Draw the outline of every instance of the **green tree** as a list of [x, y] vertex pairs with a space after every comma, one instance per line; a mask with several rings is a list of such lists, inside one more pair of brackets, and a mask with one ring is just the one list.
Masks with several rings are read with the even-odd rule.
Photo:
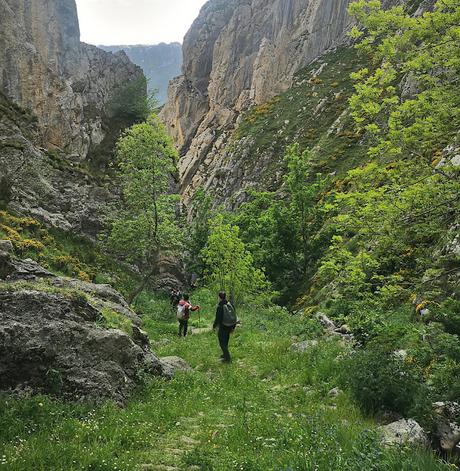
[[395, 156], [415, 156], [420, 165], [430, 166], [438, 157], [443, 147], [452, 143], [460, 127], [460, 96], [458, 92], [460, 71], [460, 5], [458, 0], [441, 0], [437, 2], [434, 11], [425, 12], [422, 16], [410, 16], [402, 5], [384, 11], [379, 0], [360, 0], [350, 5], [350, 13], [357, 18], [361, 27], [353, 27], [352, 36], [360, 41], [357, 47], [368, 55], [373, 61], [373, 67], [363, 69], [353, 76], [357, 81], [355, 94], [350, 101], [355, 120], [360, 128], [366, 130], [373, 143], [370, 154], [388, 158]]
[[187, 261], [188, 271], [196, 273], [199, 277], [203, 276], [204, 266], [204, 262], [202, 256], [202, 252], [207, 243], [210, 232], [210, 222], [215, 213], [212, 207], [212, 198], [201, 188], [195, 192], [192, 201], [192, 209], [193, 219], [188, 225], [188, 230], [186, 231]]
[[210, 232], [206, 247], [202, 250], [202, 255], [206, 269], [206, 276], [208, 283], [212, 289], [226, 291], [229, 295], [231, 300], [237, 304], [242, 303], [251, 296], [262, 294], [270, 295], [270, 287], [262, 270], [255, 268], [252, 255], [248, 252], [239, 236], [239, 228], [226, 222], [223, 214], [217, 214], [210, 223]]
[[298, 143], [288, 147], [285, 157], [285, 162], [287, 166], [287, 172], [284, 178], [291, 215], [291, 221], [295, 228], [300, 244], [300, 250], [302, 258], [302, 269], [304, 274], [306, 273], [310, 257], [311, 245], [310, 241], [314, 231], [317, 227], [317, 208], [316, 204], [319, 198], [321, 189], [324, 185], [324, 179], [319, 175], [312, 177], [311, 172], [311, 154], [309, 150], [301, 152]]
[[123, 197], [123, 204], [115, 213], [112, 218], [108, 245], [120, 258], [139, 267], [142, 277], [140, 284], [128, 296], [131, 303], [142, 291], [156, 273], [161, 254], [175, 253], [181, 246], [182, 232], [178, 226], [176, 218], [177, 196], [169, 194], [169, 185], [176, 166], [177, 154], [164, 126], [156, 116], [152, 115], [145, 123], [134, 125], [125, 132], [117, 143], [117, 157]]
[[[350, 5], [350, 11], [359, 21], [361, 27], [354, 28], [352, 35], [360, 40], [357, 46], [372, 59], [373, 67], [364, 69], [355, 74], [356, 92], [349, 102], [356, 124], [370, 143], [370, 162], [349, 172], [328, 209], [338, 234], [322, 262], [318, 280], [335, 297], [342, 308], [350, 301], [368, 296], [379, 297], [383, 304], [407, 302], [412, 293], [423, 292], [425, 298], [441, 300], [454, 289], [455, 279], [448, 275], [458, 269], [458, 262], [446, 249], [460, 215], [460, 195], [459, 169], [450, 165], [446, 146], [455, 145], [460, 124], [460, 96], [458, 92], [458, 79], [460, 72], [460, 3], [449, 0], [438, 2], [434, 11], [413, 18], [402, 6], [384, 10], [378, 0], [360, 0]], [[446, 164], [440, 167], [439, 162], [444, 155]]]

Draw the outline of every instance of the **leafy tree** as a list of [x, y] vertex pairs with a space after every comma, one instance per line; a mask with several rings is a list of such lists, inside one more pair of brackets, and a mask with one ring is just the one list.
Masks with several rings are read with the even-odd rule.
[[212, 198], [200, 187], [194, 195], [192, 201], [192, 207], [193, 219], [188, 226], [186, 243], [188, 255], [188, 259], [187, 264], [189, 271], [196, 273], [199, 277], [203, 275], [204, 263], [202, 256], [202, 252], [207, 243], [210, 232], [210, 221], [215, 213], [212, 208]]
[[138, 266], [142, 275], [142, 281], [128, 297], [131, 303], [142, 291], [157, 271], [160, 255], [177, 251], [181, 246], [181, 231], [178, 227], [176, 217], [177, 196], [168, 193], [169, 184], [177, 159], [177, 154], [164, 126], [156, 116], [152, 115], [145, 123], [134, 125], [125, 132], [119, 140], [117, 146], [117, 157], [123, 197], [123, 204], [113, 216], [108, 243], [109, 247], [121, 258]]
[[210, 222], [210, 232], [206, 247], [202, 250], [202, 256], [205, 264], [208, 283], [213, 289], [226, 291], [229, 295], [230, 299], [237, 304], [244, 302], [248, 297], [266, 292], [267, 297], [269, 293], [269, 284], [266, 280], [263, 271], [254, 267], [253, 257], [247, 250], [239, 235], [239, 228], [226, 222], [223, 214], [217, 214]]
[[320, 191], [325, 182], [321, 175], [312, 178], [311, 173], [311, 152], [307, 150], [301, 153], [298, 144], [288, 147], [285, 158], [285, 162], [287, 166], [287, 172], [284, 178], [288, 199], [291, 216], [291, 222], [294, 226], [300, 243], [300, 249], [302, 257], [302, 266], [304, 274], [306, 273], [308, 264], [311, 247], [311, 239], [314, 231], [317, 227], [316, 220], [318, 215], [316, 204], [319, 198]]
[[374, 65], [373, 69], [365, 68], [353, 76], [357, 79], [356, 92], [350, 101], [355, 120], [360, 128], [366, 130], [373, 143], [370, 154], [388, 157], [395, 156], [416, 156], [420, 165], [431, 165], [442, 148], [452, 143], [460, 127], [460, 96], [458, 92], [460, 71], [460, 5], [458, 0], [442, 0], [437, 2], [433, 12], [426, 12], [421, 16], [410, 16], [402, 5], [385, 11], [379, 0], [360, 0], [350, 5], [350, 13], [357, 18], [362, 28], [355, 27], [352, 32], [353, 37], [360, 40], [358, 48], [370, 56]]
[[[332, 284], [340, 304], [345, 305], [344, 299], [361, 299], [366, 294], [380, 297], [384, 303], [407, 301], [412, 292], [423, 292], [426, 298], [443, 298], [451, 288], [448, 273], [455, 269], [456, 262], [445, 250], [454, 222], [459, 220], [460, 209], [458, 169], [448, 166], [449, 157], [442, 168], [438, 166], [447, 144], [455, 144], [460, 123], [460, 105], [458, 89], [460, 43], [459, 36], [460, 3], [448, 0], [437, 3], [435, 10], [413, 18], [401, 6], [384, 11], [379, 1], [362, 0], [350, 5], [350, 12], [356, 16], [363, 27], [354, 29], [353, 36], [360, 39], [358, 46], [373, 59], [375, 68], [362, 70], [354, 75], [357, 90], [350, 102], [355, 122], [371, 143], [369, 154], [372, 162], [349, 172], [347, 179], [337, 193], [330, 209], [341, 241], [334, 240], [320, 270], [321, 283], [325, 286]], [[348, 271], [354, 268], [361, 281], [357, 283]], [[346, 274], [343, 284], [337, 274]], [[436, 280], [443, 280], [443, 286], [436, 286]]]
[[154, 95], [147, 96], [147, 82], [145, 77], [141, 76], [133, 81], [127, 83], [115, 92], [109, 104], [109, 111], [112, 117], [120, 120], [124, 122], [133, 123], [144, 121], [148, 118], [150, 112], [152, 112], [156, 105], [156, 100]]

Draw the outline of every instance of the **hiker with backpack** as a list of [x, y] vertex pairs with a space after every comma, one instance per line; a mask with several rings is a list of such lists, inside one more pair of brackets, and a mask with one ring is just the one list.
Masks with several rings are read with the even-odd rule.
[[188, 321], [190, 317], [190, 312], [199, 310], [201, 306], [192, 306], [188, 295], [184, 294], [182, 298], [179, 302], [177, 306], [177, 319], [179, 323], [179, 334], [178, 332], [179, 337], [187, 337], [188, 327]]
[[215, 321], [213, 327], [214, 329], [218, 328], [218, 334], [219, 344], [222, 350], [221, 360], [226, 363], [231, 362], [231, 357], [228, 348], [230, 336], [235, 329], [238, 322], [234, 306], [226, 299], [226, 292], [219, 292], [219, 303], [217, 308]]
[[176, 310], [180, 300], [181, 300], [181, 293], [179, 289], [177, 289], [173, 288], [170, 293], [170, 300], [171, 306], [173, 310]]

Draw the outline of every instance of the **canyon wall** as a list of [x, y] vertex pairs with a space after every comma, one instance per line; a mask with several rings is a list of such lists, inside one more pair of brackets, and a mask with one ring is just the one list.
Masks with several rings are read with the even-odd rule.
[[295, 73], [331, 48], [343, 42], [349, 21], [347, 9], [350, 0], [211, 0], [204, 7], [185, 38], [183, 47], [184, 55], [183, 75], [170, 83], [169, 101], [161, 114], [182, 153], [180, 166], [184, 204], [188, 204], [193, 194], [200, 185], [206, 188], [226, 183], [218, 178], [224, 164], [226, 143], [242, 112], [251, 106], [264, 103], [290, 87]]
[[25, 109], [31, 110], [38, 118], [41, 146], [58, 149], [83, 160], [102, 144], [111, 147], [103, 141], [109, 136], [113, 136], [123, 123], [113, 120], [112, 102], [127, 84], [138, 81], [142, 87], [143, 75], [141, 69], [133, 64], [123, 52], [113, 54], [80, 42], [80, 33], [75, 0], [0, 0], [0, 89], [9, 100]]

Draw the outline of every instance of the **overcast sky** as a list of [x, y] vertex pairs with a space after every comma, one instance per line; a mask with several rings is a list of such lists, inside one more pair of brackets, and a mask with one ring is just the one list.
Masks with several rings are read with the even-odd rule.
[[81, 40], [90, 44], [105, 45], [156, 44], [162, 42], [181, 42], [185, 34], [198, 14], [201, 7], [207, 0], [76, 0], [78, 6], [81, 34]]

